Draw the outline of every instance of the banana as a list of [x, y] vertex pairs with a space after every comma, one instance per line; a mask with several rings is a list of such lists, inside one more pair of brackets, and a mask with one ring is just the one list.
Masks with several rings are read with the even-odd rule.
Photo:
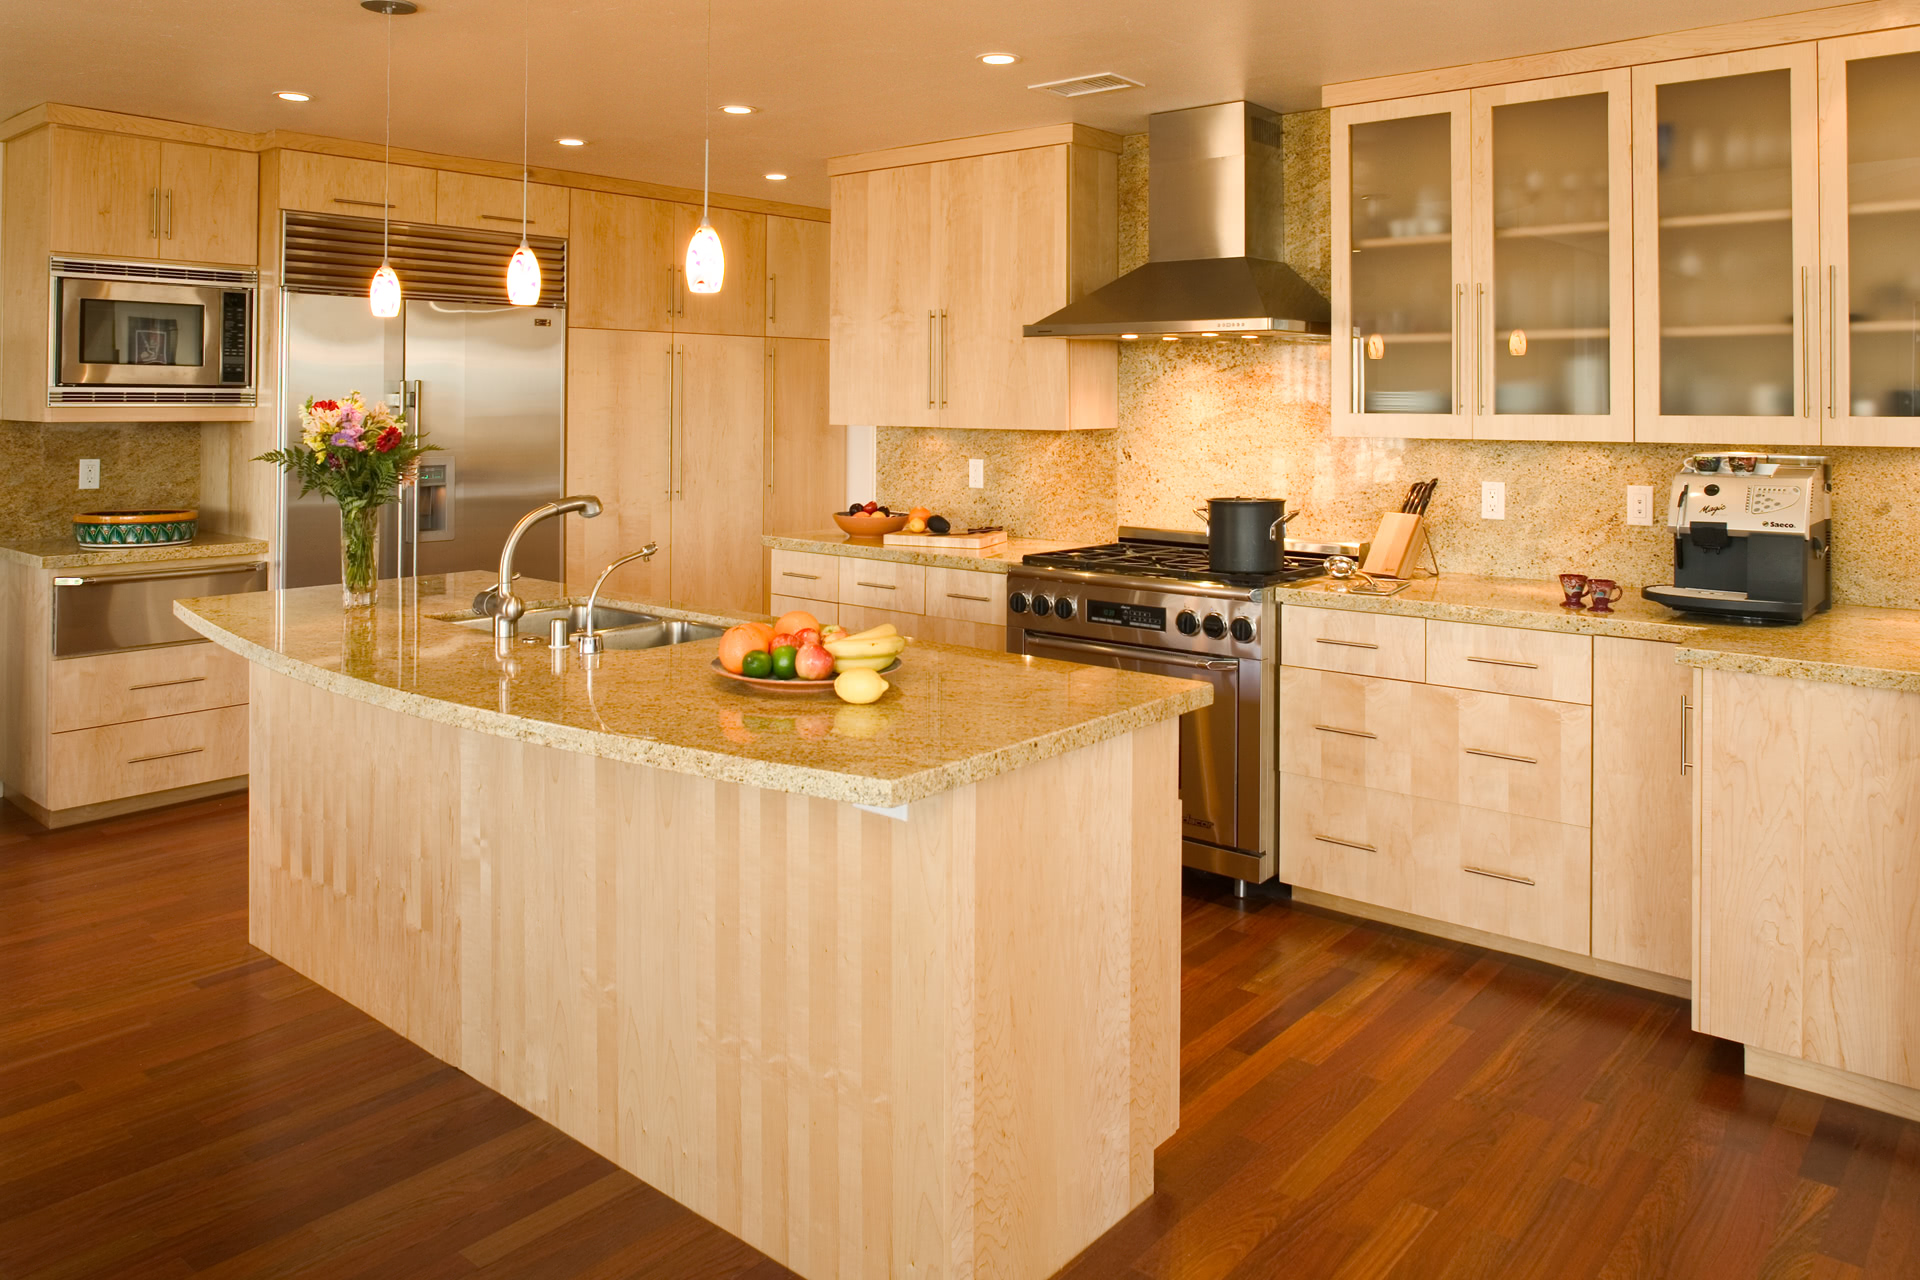
[[870, 657], [835, 658], [834, 668], [836, 673], [857, 669], [880, 671], [892, 666], [897, 660], [896, 654]]
[[874, 627], [859, 633], [840, 637], [839, 641], [863, 641], [893, 637], [899, 634], [896, 626], [889, 623]]
[[830, 641], [824, 646], [835, 658], [892, 656], [901, 653], [907, 646], [906, 638], [897, 636], [862, 640], [854, 639]]

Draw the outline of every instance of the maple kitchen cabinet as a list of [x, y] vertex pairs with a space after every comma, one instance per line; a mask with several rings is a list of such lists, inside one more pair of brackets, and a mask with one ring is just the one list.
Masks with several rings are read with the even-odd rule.
[[676, 295], [673, 255], [675, 215], [672, 203], [605, 192], [574, 190], [571, 195], [568, 253], [569, 276], [568, 325], [573, 328], [673, 331]]
[[378, 219], [385, 214], [391, 221], [432, 223], [436, 221], [438, 177], [435, 170], [410, 165], [384, 165], [378, 161], [286, 149], [277, 153], [279, 208]]
[[1117, 271], [1116, 137], [1068, 126], [841, 158], [832, 162], [831, 287], [831, 418], [834, 423], [984, 429], [1066, 430], [1111, 428], [1116, 422], [1116, 343], [1023, 337], [1022, 327], [1111, 280]]
[[[523, 184], [518, 180], [439, 170], [436, 177], [435, 220], [440, 225], [468, 227], [483, 230], [517, 232], [523, 223]], [[526, 183], [524, 194], [525, 228], [530, 235], [564, 237], [568, 236], [570, 195], [568, 188], [539, 183]]]
[[248, 151], [54, 126], [47, 130], [50, 153], [46, 194], [51, 203], [49, 246], [52, 252], [190, 262], [251, 265], [257, 261], [257, 155]]
[[[846, 486], [846, 431], [830, 425], [828, 411], [829, 343], [818, 339], [768, 337], [765, 341], [766, 368], [765, 465], [762, 529], [766, 532], [801, 530], [823, 525], [825, 514], [839, 508]], [[763, 550], [763, 568], [770, 568], [770, 556]]]
[[767, 299], [765, 329], [768, 338], [800, 338], [826, 340], [830, 335], [829, 268], [832, 238], [826, 222], [769, 215], [766, 219], [766, 247]]
[[675, 204], [674, 211], [673, 255], [671, 265], [675, 311], [673, 327], [679, 333], [761, 337], [765, 334], [766, 262], [766, 215], [710, 207], [708, 217], [720, 237], [725, 257], [724, 285], [718, 293], [700, 295], [687, 289], [684, 264], [687, 247], [700, 223], [702, 212], [699, 205]]

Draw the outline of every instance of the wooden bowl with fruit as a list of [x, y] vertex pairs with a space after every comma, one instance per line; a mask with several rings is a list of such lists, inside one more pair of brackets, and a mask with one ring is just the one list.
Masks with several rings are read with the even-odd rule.
[[890, 687], [881, 676], [897, 668], [908, 642], [890, 623], [855, 635], [836, 625], [822, 624], [806, 611], [794, 611], [782, 616], [774, 626], [750, 622], [730, 628], [720, 637], [719, 654], [712, 665], [716, 674], [765, 691], [781, 693], [833, 692], [844, 701], [855, 703], [873, 702]]
[[835, 512], [833, 518], [840, 529], [851, 537], [878, 539], [889, 533], [898, 532], [907, 525], [909, 518], [907, 514], [894, 514], [889, 509], [874, 502], [861, 505], [852, 505], [844, 512]]

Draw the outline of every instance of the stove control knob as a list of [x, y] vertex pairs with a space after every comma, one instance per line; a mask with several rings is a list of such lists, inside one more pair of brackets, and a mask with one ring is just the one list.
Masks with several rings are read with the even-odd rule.
[[1176, 627], [1182, 635], [1193, 636], [1199, 629], [1199, 621], [1195, 613], [1190, 610], [1184, 610], [1176, 617]]
[[1208, 638], [1219, 639], [1225, 634], [1227, 629], [1226, 622], [1219, 613], [1210, 613], [1203, 622], [1203, 631]]
[[1073, 618], [1075, 611], [1075, 601], [1070, 598], [1062, 597], [1055, 602], [1054, 609], [1055, 616], [1064, 620]]
[[1051, 600], [1046, 594], [1036, 594], [1032, 599], [1031, 606], [1033, 613], [1037, 616], [1044, 617], [1049, 615], [1051, 611]]
[[1015, 614], [1023, 614], [1027, 612], [1029, 604], [1028, 596], [1023, 592], [1014, 592], [1009, 596], [1008, 603], [1011, 612]]
[[1235, 641], [1244, 644], [1252, 642], [1256, 634], [1256, 628], [1253, 620], [1243, 617], [1233, 619], [1230, 628], [1231, 635]]

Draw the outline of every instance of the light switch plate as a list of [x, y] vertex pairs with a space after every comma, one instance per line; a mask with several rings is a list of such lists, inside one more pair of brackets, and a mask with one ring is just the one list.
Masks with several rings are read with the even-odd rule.
[[1501, 520], [1505, 519], [1505, 484], [1500, 481], [1482, 481], [1482, 492], [1481, 513], [1482, 519]]
[[100, 461], [96, 459], [80, 459], [79, 464], [79, 472], [78, 487], [83, 490], [99, 489], [100, 485]]
[[1628, 485], [1627, 490], [1628, 499], [1627, 510], [1627, 524], [1632, 525], [1651, 526], [1653, 511], [1653, 487], [1649, 485]]
[[971, 488], [984, 488], [984, 459], [969, 459], [968, 466], [968, 483]]

